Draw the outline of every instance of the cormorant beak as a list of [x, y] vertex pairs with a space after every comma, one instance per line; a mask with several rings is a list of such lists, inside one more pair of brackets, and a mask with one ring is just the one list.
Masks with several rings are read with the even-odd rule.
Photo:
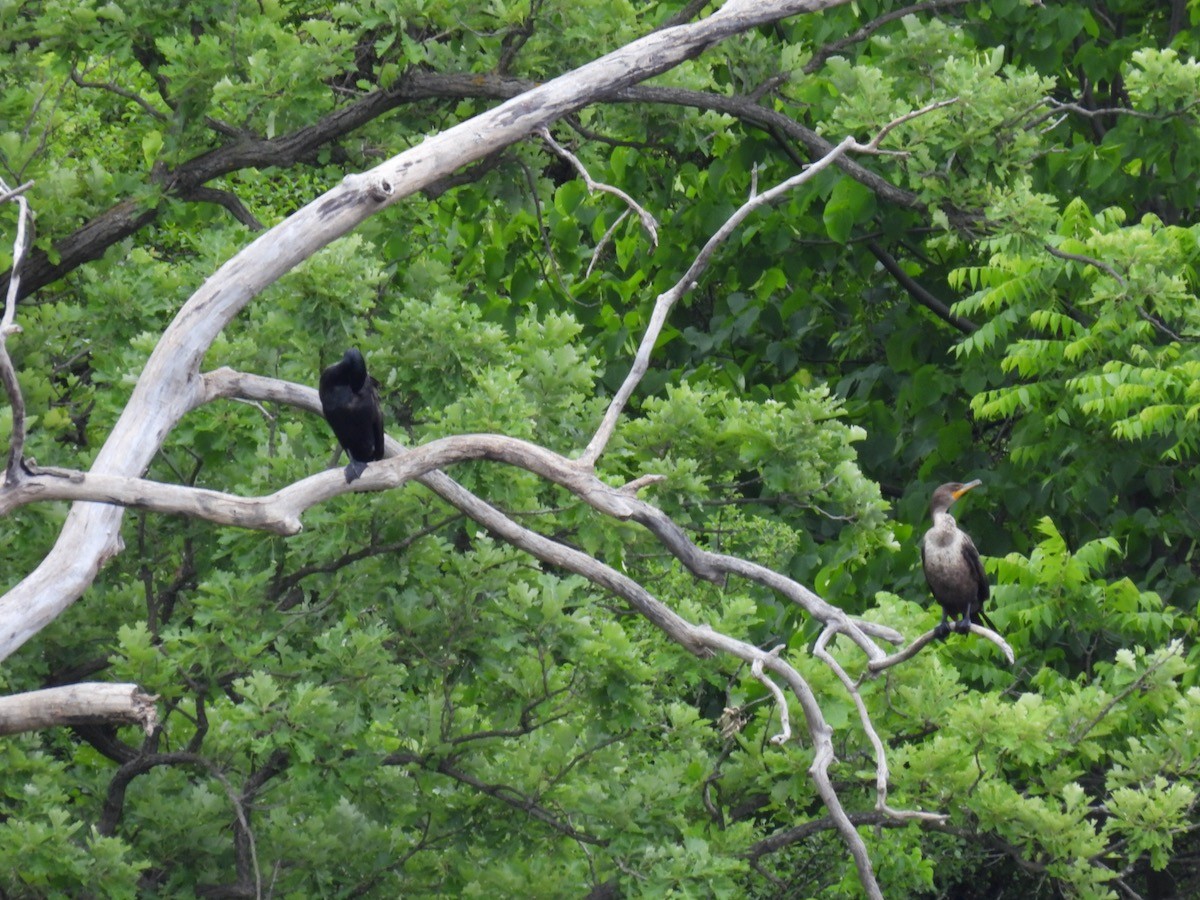
[[981, 480], [977, 479], [965, 484], [964, 484], [957, 490], [952, 493], [952, 497], [956, 500], [972, 489], [982, 484]]

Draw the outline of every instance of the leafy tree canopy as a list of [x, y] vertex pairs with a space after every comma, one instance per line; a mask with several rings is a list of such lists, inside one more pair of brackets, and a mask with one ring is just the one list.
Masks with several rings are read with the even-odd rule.
[[[454, 467], [453, 477], [513, 519], [628, 574], [684, 617], [785, 655], [811, 685], [834, 732], [834, 782], [889, 897], [1172, 897], [1199, 891], [1194, 822], [1200, 747], [1196, 558], [1200, 496], [1200, 219], [1200, 9], [1193, 3], [864, 0], [746, 30], [648, 82], [608, 95], [550, 129], [595, 181], [617, 187], [658, 220], [657, 232], [535, 134], [371, 218], [262, 293], [214, 342], [203, 364], [308, 384], [349, 345], [361, 347], [380, 386], [390, 435], [411, 447], [450, 435], [497, 432], [570, 456], [584, 447], [625, 376], [655, 304], [737, 207], [852, 136], [862, 140], [920, 106], [955, 101], [899, 124], [876, 155], [847, 157], [746, 220], [668, 319], [644, 378], [595, 471], [609, 485], [664, 475], [641, 492], [706, 550], [752, 560], [800, 582], [843, 609], [916, 637], [937, 621], [917, 561], [931, 489], [943, 480], [985, 480], [955, 511], [983, 554], [994, 586], [990, 613], [1017, 656], [1011, 668], [987, 641], [954, 635], [860, 685], [859, 696], [887, 752], [890, 806], [949, 814], [944, 821], [901, 821], [876, 808], [875, 754], [852, 694], [812, 648], [821, 628], [799, 608], [751, 581], [699, 582], [641, 525], [611, 520], [530, 472], [482, 461]], [[284, 538], [135, 510], [124, 517], [123, 545], [79, 601], [0, 667], [5, 694], [89, 679], [135, 682], [158, 698], [163, 728], [151, 745], [133, 728], [82, 726], [0, 740], [0, 891], [6, 895], [253, 896], [859, 896], [864, 887], [809, 774], [814, 748], [802, 738], [777, 747], [780, 708], [735, 658], [697, 659], [595, 582], [540, 563], [417, 485], [380, 494], [346, 494], [306, 512], [303, 533]], [[256, 236], [342, 181], [473, 115], [649, 33], [712, 12], [701, 4], [525, 1], [217, 4], [47, 0], [0, 6], [0, 178], [27, 189], [37, 224], [9, 346], [27, 408], [26, 454], [47, 465], [87, 470], [116, 422], [162, 330], [205, 279]], [[333, 439], [320, 419], [282, 404], [220, 402], [197, 407], [169, 434], [146, 477], [249, 496], [270, 493], [332, 464]], [[67, 506], [33, 502], [0, 519], [0, 588], [17, 586], [56, 540]], [[17, 207], [1, 204], [0, 270], [10, 268]], [[863, 655], [838, 642], [828, 652], [857, 679]], [[5, 406], [0, 446], [14, 437]]]

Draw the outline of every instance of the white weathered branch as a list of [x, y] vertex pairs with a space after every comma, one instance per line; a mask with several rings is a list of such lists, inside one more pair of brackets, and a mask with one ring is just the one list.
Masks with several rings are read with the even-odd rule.
[[0, 319], [0, 342], [9, 334], [20, 329], [15, 324], [15, 316], [22, 264], [29, 246], [28, 229], [30, 214], [28, 201], [23, 195], [34, 183], [27, 182], [15, 188], [10, 189], [3, 179], [0, 179], [0, 203], [12, 200], [18, 204], [18, 214], [16, 232], [13, 244], [13, 259], [3, 315]]
[[548, 128], [543, 127], [537, 131], [542, 140], [556, 153], [569, 162], [584, 181], [589, 191], [608, 193], [621, 199], [629, 209], [637, 213], [644, 229], [648, 232], [653, 248], [658, 246], [657, 220], [653, 216], [624, 191], [614, 186], [595, 180], [577, 157], [553, 139]]
[[[412, 449], [388, 438], [387, 459], [369, 465], [359, 480], [348, 486], [340, 469], [330, 469], [304, 479], [263, 498], [244, 498], [209, 490], [152, 482], [143, 479], [80, 473], [36, 472], [18, 488], [0, 492], [0, 512], [21, 501], [86, 498], [196, 516], [225, 524], [289, 533], [300, 528], [300, 516], [307, 507], [349, 491], [389, 489], [415, 478], [508, 543], [548, 563], [576, 573], [623, 598], [673, 640], [697, 655], [724, 652], [750, 663], [753, 674], [771, 690], [780, 709], [783, 728], [775, 742], [786, 741], [791, 735], [786, 697], [765, 671], [770, 670], [783, 680], [799, 700], [815, 751], [810, 773], [855, 861], [870, 896], [879, 896], [866, 850], [840, 803], [827, 771], [835, 760], [831, 731], [808, 684], [789, 663], [748, 643], [685, 620], [633, 580], [581, 552], [548, 539], [519, 525], [464, 489], [438, 468], [467, 459], [488, 459], [520, 466], [562, 486], [605, 515], [637, 521], [653, 532], [694, 574], [718, 581], [731, 573], [757, 581], [793, 600], [826, 625], [826, 635], [845, 633], [873, 660], [885, 658], [872, 637], [899, 643], [901, 635], [886, 626], [855, 620], [794, 581], [757, 564], [699, 549], [664, 513], [633, 495], [644, 478], [623, 487], [609, 486], [571, 460], [524, 441], [496, 435], [462, 435], [440, 439]], [[223, 369], [203, 375], [193, 395], [193, 406], [224, 398], [255, 402], [270, 401], [319, 412], [319, 400], [314, 388]], [[844, 676], [870, 734], [874, 733], [860, 697]], [[899, 817], [921, 814], [890, 811], [881, 799], [879, 809]]]
[[12, 189], [0, 178], [0, 202], [11, 200], [18, 205], [17, 227], [13, 245], [13, 258], [3, 313], [0, 317], [0, 383], [8, 396], [11, 412], [10, 446], [7, 456], [7, 474], [4, 483], [10, 484], [20, 480], [25, 434], [25, 406], [16, 370], [7, 349], [7, 338], [21, 330], [15, 319], [21, 272], [29, 244], [28, 228], [30, 216], [28, 200], [22, 195], [33, 183], [29, 182]]
[[[291, 268], [374, 213], [459, 168], [526, 137], [587, 103], [667, 70], [727, 36], [788, 15], [828, 8], [846, 0], [730, 0], [704, 21], [659, 31], [433, 137], [365, 174], [353, 176], [264, 235], [224, 265], [189, 299], [155, 348], [122, 415], [88, 473], [34, 472], [26, 483], [0, 488], [0, 510], [50, 497], [96, 501], [75, 503], [55, 546], [38, 568], [0, 599], [0, 660], [15, 650], [83, 593], [107, 558], [120, 550], [121, 504], [199, 516], [226, 523], [288, 532], [300, 528], [300, 516], [309, 506], [350, 490], [381, 490], [416, 479], [514, 545], [543, 560], [581, 574], [625, 599], [672, 638], [695, 653], [723, 652], [749, 662], [755, 675], [769, 681], [787, 727], [787, 700], [768, 672], [787, 685], [800, 704], [815, 752], [809, 773], [853, 857], [867, 896], [882, 897], [864, 843], [842, 806], [828, 774], [834, 758], [832, 732], [809, 685], [786, 659], [681, 618], [634, 581], [582, 553], [524, 529], [460, 487], [437, 468], [462, 459], [492, 459], [526, 468], [567, 488], [603, 514], [640, 523], [649, 530], [696, 576], [720, 583], [729, 573], [753, 579], [799, 604], [834, 633], [845, 634], [874, 662], [886, 658], [873, 638], [899, 643], [903, 638], [890, 628], [855, 620], [795, 582], [756, 564], [701, 550], [662, 511], [638, 499], [633, 491], [604, 484], [591, 472], [640, 376], [634, 370], [578, 462], [527, 443], [493, 435], [464, 435], [437, 441], [370, 466], [361, 480], [347, 487], [339, 471], [322, 472], [259, 499], [145, 481], [139, 477], [186, 411], [220, 396], [259, 400], [303, 396], [302, 407], [316, 409], [316, 391], [227, 372], [200, 374], [199, 364], [219, 333], [255, 295]], [[794, 179], [757, 197], [710, 240], [680, 282], [679, 295], [692, 287], [717, 247], [753, 209], [813, 175], [847, 151], [874, 152], [896, 120], [865, 146], [849, 139]], [[660, 297], [643, 343], [645, 363], [676, 297], [667, 302]], [[389, 440], [389, 453], [398, 454], [400, 446]]]
[[150, 735], [157, 724], [156, 697], [146, 693], [136, 684], [79, 683], [0, 697], [0, 736], [64, 726], [90, 724], [138, 724]]
[[890, 132], [903, 123], [957, 101], [953, 99], [931, 104], [903, 115], [888, 123], [865, 145], [847, 136], [826, 154], [808, 165], [801, 172], [761, 193], [752, 190], [751, 197], [736, 210], [709, 239], [686, 271], [672, 287], [658, 296], [629, 373], [615, 395], [593, 437], [579, 458], [580, 465], [593, 467], [606, 446], [629, 399], [649, 368], [650, 358], [669, 315], [675, 304], [697, 285], [699, 278], [708, 267], [718, 247], [730, 237], [747, 217], [760, 208], [773, 202], [795, 188], [809, 181], [849, 152], [868, 154], [878, 153], [881, 142]]
[[[868, 673], [872, 675], [912, 658], [926, 645], [942, 636], [939, 628], [935, 627], [917, 638], [905, 648], [884, 658], [870, 659], [867, 667]], [[1015, 656], [1012, 649], [1000, 635], [993, 631], [980, 625], [971, 623], [970, 632], [991, 641], [1003, 652], [1010, 666], [1015, 663]]]
[[[755, 658], [751, 665], [751, 674], [765, 686], [774, 699], [779, 710], [781, 719], [780, 732], [770, 738], [769, 743], [777, 745], [783, 744], [790, 740], [792, 733], [790, 723], [790, 716], [786, 700], [782, 691], [774, 681], [764, 673], [762, 658]], [[772, 650], [768, 655], [776, 657], [783, 648], [783, 644]]]
[[835, 628], [825, 627], [813, 648], [813, 655], [827, 664], [839, 679], [852, 698], [859, 715], [860, 723], [872, 746], [876, 762], [876, 809], [892, 818], [944, 822], [947, 815], [911, 810], [896, 810], [888, 805], [887, 799], [890, 776], [885, 747], [876, 730], [861, 694], [860, 685], [852, 680], [841, 665], [826, 648], [837, 633]]

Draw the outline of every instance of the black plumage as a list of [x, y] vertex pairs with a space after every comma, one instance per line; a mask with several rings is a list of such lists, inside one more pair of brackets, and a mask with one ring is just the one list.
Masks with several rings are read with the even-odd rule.
[[953, 628], [961, 633], [969, 632], [971, 624], [982, 624], [996, 631], [993, 624], [984, 612], [983, 605], [991, 593], [979, 554], [970, 537], [958, 527], [948, 509], [958, 498], [981, 483], [976, 480], [965, 484], [956, 482], [940, 485], [932, 495], [930, 509], [933, 525], [924, 535], [921, 546], [922, 560], [925, 576], [931, 591], [943, 610], [943, 618], [938, 627], [939, 635], [945, 637], [951, 629], [950, 618], [958, 619]]
[[319, 383], [319, 395], [323, 414], [341, 445], [351, 459], [344, 472], [348, 484], [360, 477], [369, 462], [382, 459], [384, 452], [384, 436], [382, 412], [375, 381], [368, 376], [364, 357], [355, 347], [346, 350], [341, 360], [322, 371]]

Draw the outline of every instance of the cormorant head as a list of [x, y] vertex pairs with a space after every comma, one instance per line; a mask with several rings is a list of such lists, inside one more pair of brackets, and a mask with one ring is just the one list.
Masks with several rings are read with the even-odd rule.
[[935, 516], [940, 512], [946, 512], [953, 503], [965, 493], [982, 484], [981, 480], [977, 479], [967, 483], [952, 482], [940, 485], [933, 493], [930, 506], [931, 516]]
[[345, 351], [340, 365], [345, 374], [346, 380], [352, 390], [357, 392], [362, 388], [367, 376], [366, 364], [361, 352], [356, 348], [352, 347]]

